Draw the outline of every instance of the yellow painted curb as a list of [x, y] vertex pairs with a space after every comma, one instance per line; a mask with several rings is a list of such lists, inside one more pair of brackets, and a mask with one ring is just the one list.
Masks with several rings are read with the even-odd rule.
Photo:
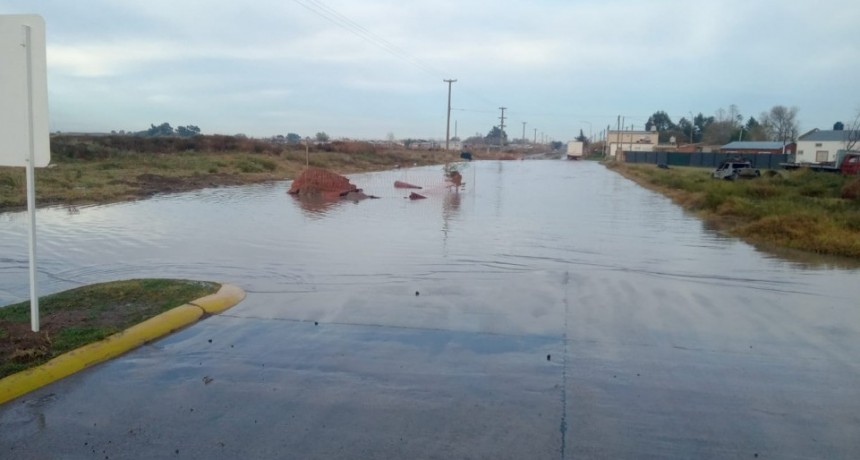
[[235, 305], [245, 297], [244, 291], [237, 286], [224, 284], [218, 292], [167, 311], [98, 342], [83, 346], [59, 356], [42, 365], [0, 379], [0, 404], [4, 403], [86, 368], [120, 355], [151, 341], [194, 323], [206, 314], [217, 313]]
[[228, 284], [223, 284], [217, 293], [189, 302], [190, 304], [198, 306], [204, 310], [207, 314], [218, 314], [235, 305], [245, 298], [245, 292], [237, 286]]

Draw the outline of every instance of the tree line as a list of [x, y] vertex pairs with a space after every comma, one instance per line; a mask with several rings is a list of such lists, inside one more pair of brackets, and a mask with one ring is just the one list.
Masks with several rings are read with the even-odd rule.
[[[298, 134], [290, 132], [285, 136], [280, 134], [272, 137], [271, 139], [275, 142], [280, 143], [294, 144], [298, 144], [302, 142], [303, 138]], [[316, 133], [312, 139], [316, 142], [321, 143], [330, 142], [330, 136], [323, 131]]]
[[758, 118], [751, 116], [746, 120], [734, 103], [727, 109], [721, 108], [712, 116], [706, 116], [701, 113], [688, 119], [683, 116], [676, 124], [665, 111], [658, 111], [650, 116], [645, 126], [646, 130], [654, 128], [659, 132], [659, 143], [670, 143], [673, 139], [677, 143], [700, 143], [722, 145], [734, 141], [766, 141], [793, 142], [799, 135], [799, 124], [797, 118], [798, 109], [796, 107], [774, 106], [770, 110], [761, 113]]
[[149, 129], [135, 132], [122, 130], [118, 131], [112, 130], [110, 134], [113, 135], [125, 135], [145, 137], [171, 137], [175, 136], [182, 137], [191, 137], [202, 134], [199, 127], [194, 125], [180, 126], [175, 128], [166, 122], [157, 126], [153, 124], [151, 124]]
[[[111, 135], [127, 135], [145, 137], [176, 137], [189, 138], [203, 134], [198, 126], [194, 125], [179, 126], [175, 128], [171, 126], [167, 121], [158, 125], [151, 124], [149, 129], [135, 132], [117, 131], [111, 131]], [[285, 135], [277, 135], [272, 137], [271, 140], [277, 143], [298, 144], [302, 142], [303, 138], [298, 134], [292, 132]], [[322, 143], [330, 141], [330, 136], [323, 131], [316, 133], [313, 139], [317, 142]], [[238, 138], [245, 138], [249, 137], [242, 133], [232, 136]]]

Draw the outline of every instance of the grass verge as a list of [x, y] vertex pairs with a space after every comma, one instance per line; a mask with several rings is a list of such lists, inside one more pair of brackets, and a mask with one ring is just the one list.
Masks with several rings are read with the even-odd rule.
[[[302, 145], [283, 145], [224, 136], [202, 136], [189, 140], [174, 138], [141, 138], [133, 136], [80, 137], [72, 136], [52, 136], [52, 167], [35, 169], [37, 206], [63, 204], [68, 205], [99, 204], [145, 198], [158, 193], [171, 193], [211, 187], [248, 184], [296, 178], [308, 164], [342, 174], [384, 170], [400, 166], [443, 164], [459, 160], [459, 152], [435, 150], [408, 150], [356, 142], [337, 142], [312, 146], [307, 153]], [[0, 167], [0, 212], [18, 210], [26, 208], [26, 184], [24, 168]], [[476, 152], [476, 159], [516, 159], [508, 152]]]
[[103, 283], [86, 286], [46, 296], [40, 298], [40, 332], [32, 332], [30, 324], [30, 305], [28, 301], [0, 308], [0, 378], [40, 365], [61, 354], [100, 340], [168, 310], [204, 296], [217, 292], [220, 287], [218, 283], [184, 280], [152, 279], [139, 279]]
[[842, 198], [847, 189], [860, 178], [806, 170], [788, 171], [765, 171], [761, 178], [732, 181], [711, 179], [709, 169], [684, 167], [661, 169], [652, 165], [609, 163], [608, 167], [646, 187], [661, 192], [686, 209], [693, 211], [721, 231], [757, 244], [860, 259], [860, 199]]

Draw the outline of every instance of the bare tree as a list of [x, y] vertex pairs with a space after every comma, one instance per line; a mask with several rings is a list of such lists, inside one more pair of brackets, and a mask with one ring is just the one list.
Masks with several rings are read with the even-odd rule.
[[702, 141], [707, 144], [717, 144], [722, 145], [731, 142], [733, 134], [736, 130], [734, 124], [729, 120], [724, 120], [720, 121], [715, 121], [709, 124], [705, 130], [702, 137]]
[[728, 117], [735, 125], [735, 129], [741, 126], [743, 122], [743, 117], [740, 113], [739, 109], [736, 104], [730, 104], [728, 112]]
[[847, 125], [846, 129], [842, 130], [845, 136], [846, 150], [851, 152], [860, 140], [860, 108], [858, 108], [855, 116], [854, 120]]
[[765, 130], [770, 140], [784, 142], [794, 141], [797, 137], [799, 133], [799, 125], [796, 119], [798, 109], [795, 107], [788, 108], [784, 106], [778, 105], [772, 108], [769, 112], [762, 112], [759, 122]]
[[728, 110], [721, 108], [716, 111], [714, 119], [704, 130], [702, 138], [703, 142], [709, 144], [725, 144], [732, 141], [735, 133], [740, 129], [742, 117], [736, 105], [732, 104]]

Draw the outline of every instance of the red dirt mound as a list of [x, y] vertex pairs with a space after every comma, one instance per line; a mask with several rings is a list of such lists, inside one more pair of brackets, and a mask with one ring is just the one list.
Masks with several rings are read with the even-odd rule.
[[347, 178], [343, 176], [321, 168], [309, 167], [296, 179], [294, 180], [288, 193], [292, 194], [307, 195], [319, 195], [333, 197], [346, 195], [351, 192], [356, 192], [361, 191], [355, 185], [351, 184]]

